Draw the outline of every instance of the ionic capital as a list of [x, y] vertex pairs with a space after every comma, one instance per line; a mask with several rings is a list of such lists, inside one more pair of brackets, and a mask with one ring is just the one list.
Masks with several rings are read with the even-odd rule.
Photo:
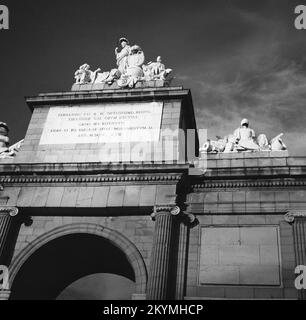
[[301, 217], [305, 217], [306, 219], [306, 210], [291, 210], [287, 212], [284, 217], [285, 221], [287, 221], [289, 223], [294, 223], [295, 219], [296, 218]]
[[166, 212], [174, 216], [178, 216], [181, 211], [180, 209], [177, 205], [167, 204], [165, 205], [155, 205], [153, 211], [153, 213], [151, 215], [152, 219], [155, 220], [156, 215], [161, 212]]
[[17, 207], [12, 207], [0, 206], [0, 215], [4, 214], [8, 214], [12, 217], [16, 216], [17, 215], [19, 211]]

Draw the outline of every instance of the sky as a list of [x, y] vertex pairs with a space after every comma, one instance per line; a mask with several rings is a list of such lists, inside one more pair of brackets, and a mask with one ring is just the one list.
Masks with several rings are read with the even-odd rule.
[[61, 0], [0, 0], [0, 4], [8, 6], [10, 13], [10, 30], [0, 30], [0, 120], [9, 124], [12, 143], [24, 138], [31, 114], [23, 97], [46, 92], [69, 91], [74, 81], [74, 72], [83, 63], [91, 64], [93, 70], [100, 67], [104, 72], [115, 67], [114, 50], [121, 36], [126, 36], [132, 44], [139, 44], [144, 52], [147, 62], [155, 60], [160, 54], [166, 66], [172, 68], [175, 78], [172, 84], [191, 89], [198, 128], [207, 129], [209, 138], [230, 134], [238, 127], [242, 118], [249, 118], [250, 126], [258, 133], [266, 133], [269, 139], [283, 132], [285, 142], [288, 146], [290, 155], [306, 155], [306, 30], [296, 30], [294, 26], [295, 15], [294, 10], [303, 0], [227, 0], [151, 1]]

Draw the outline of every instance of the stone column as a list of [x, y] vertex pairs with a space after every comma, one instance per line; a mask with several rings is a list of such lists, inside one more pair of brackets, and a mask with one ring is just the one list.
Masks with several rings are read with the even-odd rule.
[[194, 215], [188, 212], [184, 212], [178, 222], [179, 223], [178, 230], [178, 241], [177, 260], [175, 288], [175, 300], [183, 300], [186, 292], [187, 269], [188, 251], [189, 231], [193, 224], [195, 223], [196, 219]]
[[[4, 265], [4, 266], [8, 267], [10, 255], [11, 254], [10, 250], [12, 247], [12, 243], [10, 242], [12, 233], [14, 233], [13, 226], [14, 222], [14, 218], [18, 213], [18, 209], [14, 207], [0, 207], [0, 265]], [[0, 300], [8, 300], [9, 296], [10, 296], [10, 292], [8, 288], [3, 288], [1, 284], [0, 289]]]
[[156, 222], [154, 236], [150, 268], [149, 273], [147, 295], [147, 300], [163, 300], [172, 298], [169, 286], [170, 282], [170, 277], [171, 269], [170, 271], [171, 247], [172, 239], [174, 231], [174, 218], [181, 212], [178, 206], [165, 205], [167, 206], [155, 206], [153, 214], [151, 216]]
[[[285, 220], [293, 225], [294, 246], [295, 252], [295, 256], [296, 266], [301, 265], [306, 265], [306, 211], [300, 210], [302, 211], [295, 211], [293, 210], [288, 212], [285, 216]], [[306, 300], [306, 295], [305, 290], [298, 290], [298, 295], [300, 300]]]

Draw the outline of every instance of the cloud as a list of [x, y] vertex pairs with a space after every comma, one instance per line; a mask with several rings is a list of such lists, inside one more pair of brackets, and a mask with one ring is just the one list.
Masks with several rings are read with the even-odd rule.
[[289, 33], [277, 31], [283, 29], [281, 22], [274, 21], [272, 25], [268, 18], [249, 12], [245, 13], [239, 10], [240, 18], [248, 20], [250, 24], [258, 24], [257, 32], [252, 28], [248, 39], [237, 42], [229, 48], [225, 48], [222, 54], [196, 65], [189, 65], [177, 78], [191, 87], [196, 109], [198, 127], [208, 129], [208, 136], [212, 138], [216, 135], [226, 135], [238, 127], [242, 118], [249, 118], [251, 125], [257, 133], [265, 133], [271, 138], [284, 131], [284, 140], [287, 144], [291, 154], [302, 153], [306, 154], [306, 148], [302, 146], [306, 135], [305, 123], [306, 115], [306, 83], [305, 60], [302, 55], [295, 55], [297, 48], [304, 46], [297, 37], [291, 41]]

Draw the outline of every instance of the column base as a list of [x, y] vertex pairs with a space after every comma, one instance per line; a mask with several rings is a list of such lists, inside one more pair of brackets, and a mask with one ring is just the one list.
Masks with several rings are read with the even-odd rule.
[[132, 300], [146, 300], [146, 294], [142, 294], [134, 293], [136, 294], [132, 294]]
[[11, 292], [10, 290], [0, 290], [0, 300], [9, 300], [9, 299]]

